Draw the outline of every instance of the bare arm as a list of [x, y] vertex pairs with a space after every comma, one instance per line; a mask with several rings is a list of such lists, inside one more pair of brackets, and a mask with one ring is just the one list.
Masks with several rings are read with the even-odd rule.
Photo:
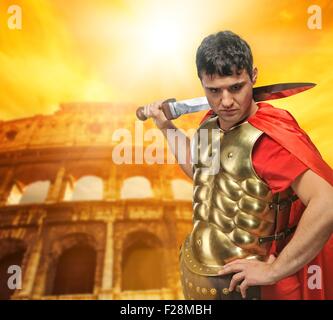
[[305, 206], [307, 207], [303, 213], [294, 235], [290, 242], [282, 251], [272, 266], [273, 277], [277, 280], [281, 279], [296, 272], [315, 257], [320, 251], [331, 235], [333, 231], [333, 187], [322, 178], [309, 169], [294, 181], [292, 187]]
[[192, 179], [193, 177], [191, 162], [190, 139], [169, 120], [167, 120], [164, 114], [160, 108], [163, 101], [157, 101], [157, 102], [144, 106], [144, 112], [145, 116], [153, 118], [155, 125], [160, 129], [167, 140], [172, 152], [174, 155], [178, 163], [186, 175]]

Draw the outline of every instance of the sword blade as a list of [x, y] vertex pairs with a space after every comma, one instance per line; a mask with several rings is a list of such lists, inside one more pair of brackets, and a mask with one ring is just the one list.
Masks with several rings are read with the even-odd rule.
[[281, 84], [276, 84], [264, 86], [253, 88], [253, 97], [255, 101], [264, 101], [268, 100], [279, 99], [291, 96], [307, 90], [312, 88], [317, 84], [311, 83], [279, 83]]
[[[317, 84], [311, 83], [280, 83], [276, 84], [270, 85], [253, 88], [253, 97], [256, 102], [283, 98], [294, 95], [312, 88]], [[175, 119], [184, 114], [197, 112], [200, 111], [210, 109], [210, 106], [206, 97], [199, 97], [197, 98], [189, 99], [180, 101], [170, 102], [168, 104], [172, 117], [168, 117], [169, 120]]]
[[168, 103], [170, 111], [172, 115], [173, 119], [175, 119], [184, 114], [197, 112], [199, 111], [206, 110], [210, 108], [210, 106], [206, 97], [197, 97], [199, 98], [194, 98], [180, 101], [170, 102]]

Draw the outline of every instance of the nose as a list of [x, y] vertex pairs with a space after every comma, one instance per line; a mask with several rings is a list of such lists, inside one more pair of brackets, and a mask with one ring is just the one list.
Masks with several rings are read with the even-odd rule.
[[233, 105], [233, 98], [232, 94], [231, 94], [226, 90], [223, 92], [222, 93], [220, 101], [220, 106], [225, 109], [230, 109]]

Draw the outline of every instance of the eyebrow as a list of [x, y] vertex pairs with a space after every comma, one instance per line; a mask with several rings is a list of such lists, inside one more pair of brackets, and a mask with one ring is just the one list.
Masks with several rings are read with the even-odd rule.
[[[237, 85], [241, 85], [241, 86], [245, 84], [247, 82], [245, 81], [240, 81], [242, 82], [237, 82], [232, 84], [229, 86], [227, 87], [230, 88]], [[213, 87], [205, 86], [206, 89], [219, 89], [223, 87]]]

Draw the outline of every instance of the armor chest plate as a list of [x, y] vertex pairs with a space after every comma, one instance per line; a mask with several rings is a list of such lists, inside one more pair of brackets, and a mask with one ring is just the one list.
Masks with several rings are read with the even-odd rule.
[[258, 238], [272, 234], [274, 230], [275, 212], [269, 206], [273, 198], [271, 191], [267, 185], [258, 177], [253, 168], [251, 155], [255, 143], [261, 135], [262, 132], [246, 122], [224, 133], [219, 128], [217, 123], [218, 119], [214, 117], [205, 122], [198, 130], [192, 144], [192, 156], [194, 176], [193, 203], [193, 217], [194, 227], [190, 235], [185, 242], [184, 248], [185, 260], [189, 268], [198, 273], [209, 275], [215, 275], [222, 265], [237, 258], [251, 258], [263, 260], [268, 254], [270, 244], [259, 244]]

